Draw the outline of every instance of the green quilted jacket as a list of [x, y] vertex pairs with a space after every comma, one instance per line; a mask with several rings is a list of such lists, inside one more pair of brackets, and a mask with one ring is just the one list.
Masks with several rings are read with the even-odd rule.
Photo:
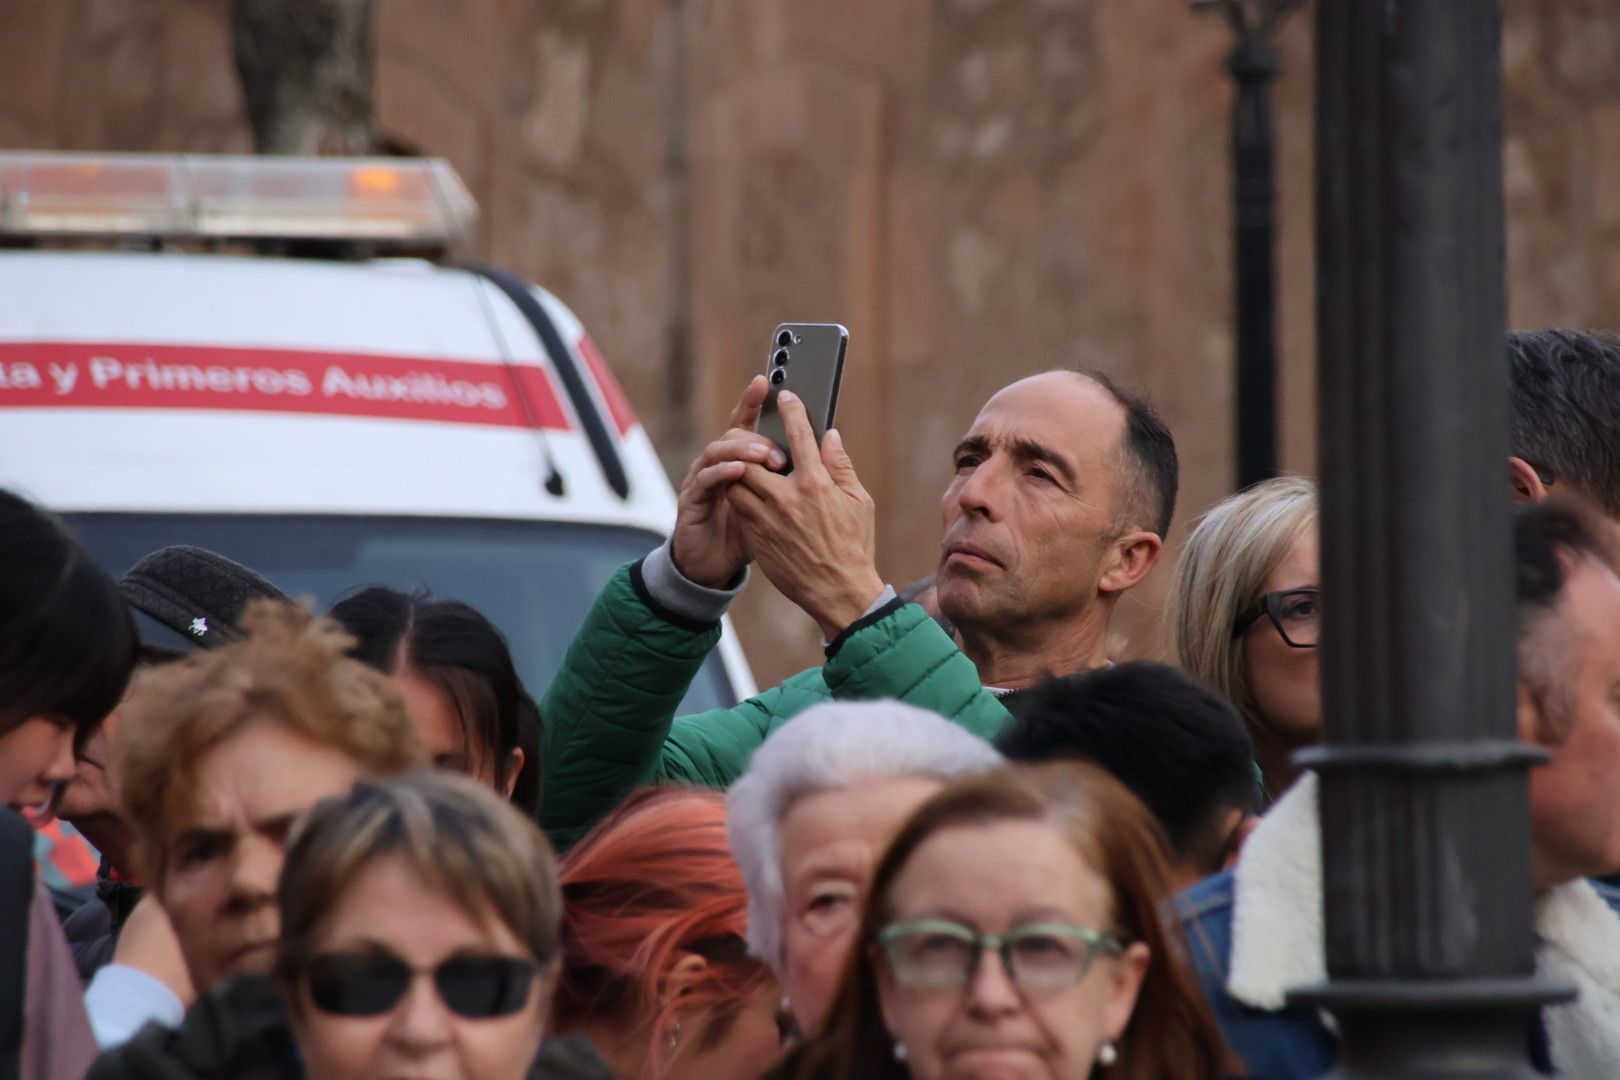
[[1006, 709], [980, 683], [976, 667], [921, 607], [896, 601], [861, 619], [829, 646], [827, 665], [802, 672], [734, 707], [675, 718], [675, 710], [720, 634], [720, 623], [698, 624], [659, 609], [642, 584], [639, 561], [621, 568], [604, 588], [570, 647], [541, 704], [543, 785], [540, 821], [556, 846], [563, 851], [633, 789], [663, 780], [724, 789], [745, 770], [752, 753], [769, 734], [797, 712], [823, 701], [895, 698], [940, 713], [988, 740], [1010, 719]]

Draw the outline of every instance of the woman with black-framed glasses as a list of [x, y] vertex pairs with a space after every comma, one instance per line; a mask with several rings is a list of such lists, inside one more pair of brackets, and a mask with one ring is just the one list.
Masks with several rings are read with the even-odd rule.
[[820, 1033], [791, 1054], [766, 1080], [984, 1080], [991, 1077], [1043, 1077], [1052, 1080], [1215, 1080], [1232, 1075], [1232, 1063], [1217, 1025], [1159, 912], [1171, 886], [1160, 843], [1146, 809], [1111, 776], [1087, 764], [1015, 766], [950, 782], [912, 815], [880, 861], [864, 910], [860, 940]]
[[1320, 740], [1321, 714], [1317, 649], [1320, 638], [1322, 601], [1318, 560], [1318, 502], [1315, 484], [1304, 477], [1286, 476], [1258, 484], [1217, 504], [1196, 523], [1181, 553], [1166, 610], [1179, 664], [1229, 698], [1240, 712], [1253, 742], [1268, 802], [1293, 780], [1292, 752]]

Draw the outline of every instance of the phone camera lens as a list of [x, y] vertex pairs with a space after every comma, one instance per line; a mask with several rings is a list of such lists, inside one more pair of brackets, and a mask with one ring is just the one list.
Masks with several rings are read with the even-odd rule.
[[771, 373], [771, 381], [773, 385], [780, 386], [785, 382], [786, 376], [786, 371], [782, 368], [778, 367]]
[[789, 352], [784, 348], [776, 351], [773, 357], [773, 363], [779, 367], [784, 366], [788, 363], [789, 357]]
[[790, 330], [782, 329], [777, 337], [777, 346], [784, 349], [794, 343], [793, 335]]

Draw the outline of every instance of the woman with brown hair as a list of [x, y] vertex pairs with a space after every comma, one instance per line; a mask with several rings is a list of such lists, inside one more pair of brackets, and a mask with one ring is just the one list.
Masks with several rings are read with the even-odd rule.
[[321, 803], [298, 833], [277, 890], [283, 925], [274, 968], [308, 1080], [335, 1080], [404, 1075], [509, 1080], [554, 1075], [537, 1064], [557, 971], [560, 901], [555, 858], [537, 826], [483, 784], [438, 770], [422, 770], [386, 781], [358, 784], [350, 794]]
[[1010, 768], [953, 782], [923, 804], [902, 829], [877, 869], [865, 911], [861, 939], [822, 1031], [770, 1075], [781, 1080], [932, 1080], [997, 1076], [1080, 1080], [1103, 1076], [1125, 1080], [1213, 1080], [1230, 1074], [1229, 1058], [1218, 1028], [1159, 912], [1170, 886], [1158, 836], [1144, 808], [1115, 780], [1089, 765], [1055, 764]]

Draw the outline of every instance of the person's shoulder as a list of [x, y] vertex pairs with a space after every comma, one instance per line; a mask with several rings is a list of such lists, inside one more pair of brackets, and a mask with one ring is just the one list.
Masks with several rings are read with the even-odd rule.
[[1593, 879], [1588, 882], [1598, 895], [1616, 915], [1620, 917], [1620, 887], [1607, 881]]
[[235, 978], [203, 994], [187, 1011], [180, 1027], [172, 1029], [149, 1023], [127, 1043], [101, 1054], [87, 1080], [188, 1080], [232, 1075], [243, 1080], [277, 1080], [302, 1076], [295, 1059], [287, 1013], [268, 975], [248, 975]]
[[1177, 919], [1184, 923], [1205, 921], [1213, 918], [1230, 917], [1235, 897], [1235, 879], [1233, 871], [1225, 870], [1200, 881], [1172, 897], [1171, 905]]
[[1223, 871], [1193, 885], [1170, 899], [1170, 910], [1187, 948], [1187, 956], [1209, 994], [1216, 985], [1223, 985], [1225, 973], [1229, 964], [1235, 893], [1234, 874], [1230, 871]]
[[584, 1035], [578, 1033], [566, 1036], [547, 1038], [542, 1044], [539, 1055], [527, 1075], [526, 1080], [615, 1080], [614, 1074], [594, 1046]]
[[205, 1076], [179, 1052], [180, 1032], [155, 1022], [149, 1022], [128, 1041], [103, 1051], [96, 1059], [87, 1076], [87, 1080], [189, 1080]]

